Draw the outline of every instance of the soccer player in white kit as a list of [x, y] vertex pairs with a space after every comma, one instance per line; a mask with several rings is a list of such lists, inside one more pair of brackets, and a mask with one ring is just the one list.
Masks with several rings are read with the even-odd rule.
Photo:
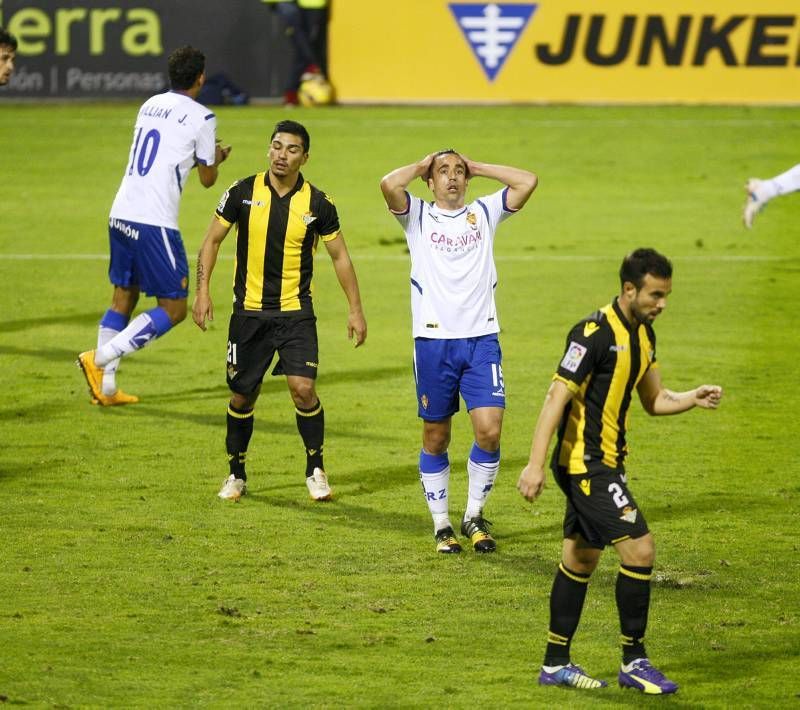
[[768, 179], [750, 178], [745, 186], [747, 197], [743, 210], [743, 222], [746, 228], [752, 228], [753, 221], [770, 200], [793, 192], [800, 191], [800, 163], [778, 175]]
[[[492, 552], [497, 548], [482, 511], [499, 469], [500, 442], [505, 396], [494, 293], [498, 281], [493, 256], [494, 233], [499, 223], [523, 207], [538, 183], [535, 174], [516, 168], [473, 161], [452, 150], [443, 150], [389, 173], [381, 180], [381, 189], [389, 209], [404, 228], [411, 257], [411, 305], [415, 345], [414, 364], [419, 416], [423, 421], [423, 438], [419, 461], [420, 480], [433, 521], [438, 553], [458, 553], [462, 549], [450, 522], [448, 498], [450, 467], [448, 455], [452, 415], [459, 410], [459, 395], [463, 397], [471, 419], [475, 439], [467, 463], [469, 480], [468, 499], [460, 529], [477, 552]], [[471, 177], [485, 177], [504, 183], [503, 189], [465, 204], [468, 182]], [[434, 200], [431, 204], [407, 193], [407, 186], [419, 176], [433, 192]]]
[[[217, 181], [219, 164], [227, 158], [231, 148], [216, 142], [216, 116], [195, 100], [205, 80], [205, 57], [200, 51], [188, 46], [175, 50], [167, 60], [172, 91], [152, 96], [139, 108], [128, 161], [123, 178], [110, 212], [109, 225], [110, 255], [109, 278], [114, 287], [111, 306], [100, 320], [96, 350], [80, 353], [78, 361], [91, 390], [93, 403], [108, 406], [135, 403], [139, 398], [120, 391], [116, 383], [116, 370], [121, 357], [136, 351], [184, 320], [187, 311], [188, 265], [178, 225], [180, 198], [192, 168], [196, 166], [201, 184], [208, 189]], [[157, 298], [157, 306], [130, 320], [141, 291]]]

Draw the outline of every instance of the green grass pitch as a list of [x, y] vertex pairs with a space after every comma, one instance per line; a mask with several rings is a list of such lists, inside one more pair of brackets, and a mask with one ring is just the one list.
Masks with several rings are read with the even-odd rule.
[[[797, 109], [670, 107], [665, 108], [531, 107], [332, 108], [292, 112], [312, 131], [311, 158], [303, 173], [334, 197], [360, 280], [370, 336], [358, 351], [346, 340], [346, 304], [323, 248], [316, 263], [315, 296], [321, 342], [319, 392], [327, 414], [326, 463], [337, 500], [325, 506], [309, 502], [303, 482], [303, 454], [285, 384], [277, 378], [264, 385], [249, 457], [250, 496], [234, 505], [215, 497], [225, 474], [225, 353], [234, 236], [226, 242], [212, 284], [217, 318], [206, 334], [187, 321], [155, 345], [123, 361], [119, 381], [142, 400], [137, 406], [104, 410], [91, 406], [74, 356], [94, 344], [98, 319], [109, 303], [106, 222], [129, 147], [136, 105], [34, 105], [3, 102], [0, 216], [0, 356], [2, 379], [0, 470], [0, 701], [42, 707], [640, 707], [645, 699], [612, 687], [593, 694], [536, 686], [547, 628], [547, 599], [560, 548], [562, 497], [553, 482], [534, 506], [521, 500], [514, 485], [528, 454], [531, 431], [569, 326], [614, 296], [621, 256], [637, 246], [654, 246], [674, 259], [674, 292], [656, 326], [665, 384], [676, 390], [711, 381], [726, 388], [721, 410], [649, 419], [636, 402], [631, 407], [629, 476], [658, 543], [648, 646], [653, 661], [682, 686], [677, 696], [654, 701], [681, 708], [794, 707], [798, 701], [797, 653], [800, 646], [797, 415], [800, 197], [774, 200], [748, 233], [739, 222], [745, 179], [781, 173], [800, 158]], [[450, 145], [479, 160], [519, 165], [539, 173], [540, 185], [526, 209], [500, 227], [497, 244], [498, 298], [508, 395], [501, 473], [487, 509], [500, 549], [492, 556], [437, 557], [416, 468], [420, 437], [412, 379], [408, 263], [400, 228], [385, 210], [377, 183], [388, 170]], [[205, 192], [193, 176], [184, 194], [181, 226], [191, 266], [212, 212], [228, 183], [264, 168], [269, 130], [285, 113], [271, 106], [219, 110], [219, 135], [235, 147], [216, 187]], [[575, 661], [614, 682], [618, 661], [618, 624], [613, 598], [616, 556], [608, 550], [593, 579], [574, 649]], [[466, 495], [465, 459], [472, 440], [463, 411], [454, 422], [450, 511], [457, 518]], [[470, 196], [494, 190], [495, 184], [476, 178]]]

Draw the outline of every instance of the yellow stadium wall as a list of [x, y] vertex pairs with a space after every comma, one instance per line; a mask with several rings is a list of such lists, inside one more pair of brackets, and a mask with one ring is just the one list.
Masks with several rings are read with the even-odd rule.
[[[336, 0], [333, 7], [330, 29], [330, 67], [340, 102], [526, 102], [800, 104], [800, 4], [795, 0], [654, 0], [589, 2], [578, 0], [548, 0], [498, 3], [491, 11], [503, 18], [508, 6], [535, 5], [532, 14], [492, 81], [486, 73], [456, 19], [450, 5], [470, 5], [467, 15], [485, 14], [488, 3], [449, 3], [442, 0], [403, 0], [395, 4], [382, 0]], [[574, 37], [572, 52], [564, 51], [565, 37]]]

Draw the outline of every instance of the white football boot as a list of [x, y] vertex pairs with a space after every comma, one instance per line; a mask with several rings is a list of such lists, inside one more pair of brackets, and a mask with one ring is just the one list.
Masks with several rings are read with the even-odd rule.
[[307, 487], [311, 498], [316, 501], [328, 501], [332, 499], [332, 491], [329, 485], [327, 477], [324, 471], [319, 468], [315, 468], [312, 475], [306, 478]]
[[217, 496], [222, 499], [237, 502], [247, 492], [246, 483], [243, 479], [236, 478], [232, 473], [225, 481]]

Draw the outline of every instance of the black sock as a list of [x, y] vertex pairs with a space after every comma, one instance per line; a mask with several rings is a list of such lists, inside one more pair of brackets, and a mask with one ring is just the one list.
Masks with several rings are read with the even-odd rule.
[[570, 644], [579, 622], [591, 575], [576, 573], [569, 569], [561, 562], [555, 576], [550, 597], [550, 624], [548, 634], [548, 641], [543, 665], [549, 666], [566, 665], [570, 663]]
[[227, 415], [227, 425], [226, 446], [230, 471], [236, 478], [246, 480], [245, 463], [248, 445], [253, 431], [254, 419], [254, 410], [238, 409], [229, 404]]
[[635, 567], [621, 564], [616, 582], [616, 598], [620, 621], [623, 663], [627, 664], [638, 658], [646, 657], [644, 639], [648, 617], [652, 571], [652, 567]]
[[324, 411], [319, 400], [311, 409], [296, 408], [296, 415], [297, 427], [305, 446], [307, 459], [306, 468], [306, 477], [310, 477], [316, 467], [324, 470], [323, 459], [324, 425]]

